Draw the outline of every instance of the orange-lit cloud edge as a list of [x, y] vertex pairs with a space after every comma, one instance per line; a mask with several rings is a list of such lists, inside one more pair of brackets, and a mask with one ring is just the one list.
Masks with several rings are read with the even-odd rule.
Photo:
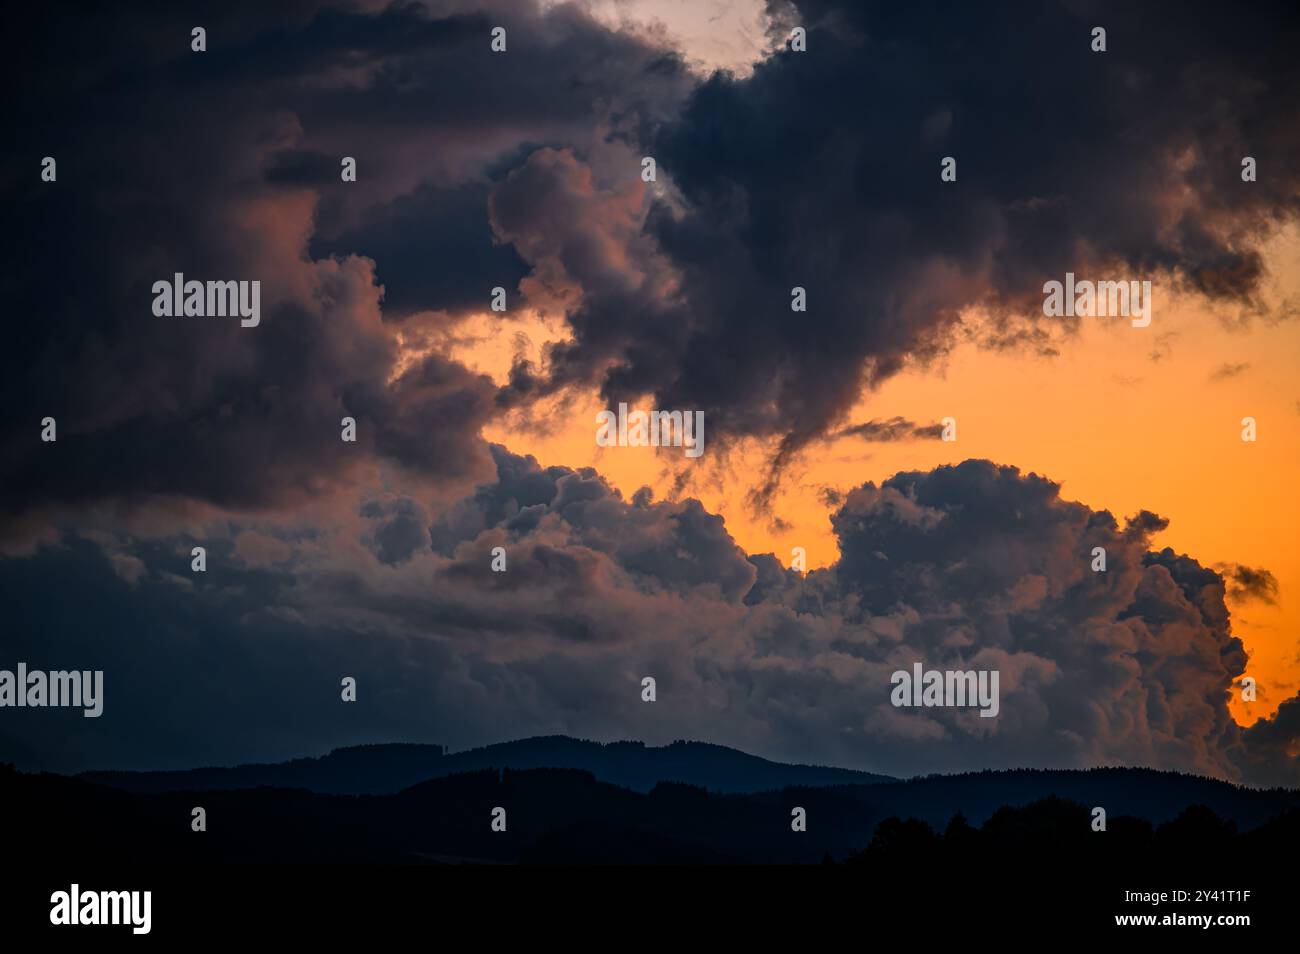
[[[489, 425], [483, 435], [546, 465], [592, 466], [626, 496], [647, 485], [660, 497], [692, 496], [723, 517], [736, 542], [750, 553], [772, 552], [788, 566], [793, 546], [805, 547], [810, 569], [839, 558], [828, 515], [836, 508], [827, 494], [886, 479], [899, 471], [928, 469], [970, 458], [985, 458], [1060, 482], [1062, 496], [1123, 517], [1147, 508], [1171, 521], [1155, 540], [1208, 566], [1228, 562], [1271, 571], [1280, 585], [1276, 602], [1229, 600], [1233, 633], [1243, 640], [1260, 693], [1254, 704], [1233, 698], [1231, 713], [1244, 726], [1269, 715], [1300, 687], [1300, 550], [1300, 513], [1294, 492], [1300, 481], [1300, 323], [1290, 316], [1300, 295], [1300, 229], [1287, 228], [1263, 248], [1269, 271], [1262, 317], [1178, 293], [1166, 283], [1156, 282], [1154, 318], [1148, 328], [1133, 328], [1125, 318], [1083, 318], [1060, 337], [1053, 357], [1023, 348], [995, 350], [975, 341], [982, 316], [970, 313], [940, 360], [918, 363], [861, 394], [846, 424], [900, 416], [923, 425], [956, 418], [957, 441], [869, 442], [857, 437], [824, 442], [807, 449], [783, 476], [770, 512], [757, 512], [748, 498], [766, 471], [773, 445], [752, 441], [721, 450], [707, 442], [704, 456], [691, 462], [677, 449], [595, 446], [595, 413], [605, 406], [594, 392], [574, 393]], [[445, 336], [405, 341], [411, 354], [435, 347], [501, 383], [517, 353], [539, 360], [546, 344], [567, 337], [562, 319], [525, 312], [474, 315]], [[1241, 441], [1241, 418], [1258, 420], [1258, 441]]]

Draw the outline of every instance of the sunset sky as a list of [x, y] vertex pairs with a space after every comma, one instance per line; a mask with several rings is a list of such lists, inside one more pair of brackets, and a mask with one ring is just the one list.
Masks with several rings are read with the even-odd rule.
[[[461, 747], [535, 735], [710, 741], [772, 757], [902, 774], [1018, 766], [1146, 765], [1260, 784], [1300, 783], [1300, 127], [1299, 39], [1280, 1], [1245, 17], [1216, 4], [1007, 3], [993, 13], [947, 4], [447, 0], [296, 3], [21, 13], [7, 116], [16, 144], [0, 165], [7, 206], [0, 532], [0, 591], [9, 610], [0, 668], [104, 670], [105, 714], [0, 709], [0, 760], [56, 769], [174, 767], [309, 755], [361, 742], [426, 741]], [[915, 664], [1002, 672], [1000, 716], [890, 706], [889, 673]], [[706, 452], [596, 445], [596, 414], [617, 405], [703, 413]], [[1045, 315], [1043, 285], [1069, 273], [1093, 281], [1150, 281], [1153, 320]], [[260, 321], [154, 314], [150, 288], [180, 272], [193, 281], [260, 281]], [[1105, 574], [1089, 569], [1094, 545], [1109, 553]], [[342, 678], [358, 680], [357, 702], [340, 701]], [[794, 547], [807, 550], [808, 573], [790, 570]], [[653, 706], [639, 696], [646, 675], [660, 686]], [[1258, 700], [1241, 700], [1241, 677], [1257, 680]]]
[[[1145, 508], [1171, 520], [1155, 542], [1215, 563], [1267, 568], [1278, 581], [1271, 600], [1246, 598], [1231, 603], [1234, 633], [1243, 639], [1262, 690], [1254, 704], [1234, 698], [1233, 715], [1248, 725], [1300, 689], [1300, 605], [1286, 596], [1300, 586], [1300, 512], [1295, 489], [1300, 477], [1300, 391], [1300, 322], [1255, 320], [1157, 287], [1157, 317], [1148, 329], [1133, 329], [1126, 320], [1088, 319], [1049, 357], [1024, 349], [1001, 352], [958, 340], [943, 359], [910, 367], [875, 390], [866, 391], [847, 415], [851, 423], [900, 417], [927, 424], [951, 416], [958, 418], [958, 440], [875, 441], [847, 435], [809, 451], [784, 484], [772, 508], [781, 526], [745, 501], [771, 450], [754, 444], [724, 461], [686, 462], [678, 450], [598, 448], [585, 421], [604, 405], [595, 396], [565, 414], [579, 423], [546, 436], [498, 423], [486, 435], [543, 462], [593, 466], [629, 496], [644, 484], [668, 494], [680, 473], [710, 510], [722, 514], [740, 546], [751, 552], [773, 552], [788, 564], [792, 547], [805, 546], [811, 566], [824, 566], [839, 557], [824, 493], [886, 478], [901, 470], [923, 470], [973, 457], [1013, 463], [1062, 483], [1062, 495], [1123, 517]], [[1300, 303], [1300, 246], [1291, 228], [1266, 245], [1270, 276], [1267, 298], [1280, 311]], [[468, 323], [485, 338], [458, 351], [471, 366], [504, 380], [512, 355], [488, 312]], [[534, 346], [563, 336], [563, 330], [538, 320], [525, 332]], [[1255, 444], [1240, 441], [1240, 419], [1255, 416], [1262, 432]]]

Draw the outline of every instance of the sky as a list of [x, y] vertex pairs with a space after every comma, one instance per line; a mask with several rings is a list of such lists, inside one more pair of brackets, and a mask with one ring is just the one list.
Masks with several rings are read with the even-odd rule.
[[[1012, 2], [995, 15], [937, 5], [477, 1], [303, 3], [23, 12], [6, 114], [20, 147], [0, 160], [9, 323], [0, 460], [0, 592], [8, 609], [0, 668], [104, 670], [104, 713], [0, 708], [0, 760], [54, 769], [174, 767], [294, 757], [361, 742], [432, 741], [458, 748], [532, 735], [713, 741], [774, 758], [903, 774], [1024, 766], [1148, 765], [1263, 785], [1300, 783], [1300, 522], [1294, 492], [1300, 467], [1300, 141], [1295, 33], [1279, 3], [1246, 18], [1216, 6]], [[890, 673], [913, 665], [1001, 672], [1001, 713], [892, 707]], [[597, 445], [596, 413], [619, 405], [702, 413], [706, 451]], [[261, 282], [260, 321], [154, 314], [154, 282], [186, 278]], [[1044, 282], [1081, 279], [1151, 282], [1151, 321], [1044, 313]], [[357, 679], [357, 701], [340, 699], [342, 678]]]
[[[803, 545], [813, 566], [827, 566], [839, 556], [828, 515], [827, 493], [843, 493], [866, 478], [880, 482], [900, 470], [925, 469], [974, 457], [1016, 462], [1061, 482], [1064, 496], [1127, 516], [1148, 507], [1171, 522], [1153, 538], [1159, 545], [1198, 555], [1211, 566], [1267, 568], [1276, 585], [1231, 601], [1233, 628], [1251, 656], [1251, 671], [1271, 674], [1253, 703], [1233, 695], [1231, 711], [1245, 725], [1272, 713], [1300, 687], [1300, 606], [1285, 597], [1300, 584], [1300, 517], [1294, 491], [1300, 442], [1300, 409], [1292, 399], [1300, 329], [1294, 321], [1240, 325], [1235, 312], [1216, 310], [1183, 296], [1160, 307], [1161, 322], [1143, 330], [1089, 323], [1054, 356], [993, 352], [962, 341], [942, 361], [909, 368], [853, 405], [849, 422], [958, 419], [958, 440], [873, 441], [856, 433], [833, 439], [809, 453], [783, 487], [770, 514], [740, 504], [733, 493], [766, 459], [756, 446], [689, 485], [712, 510], [726, 515], [729, 532], [750, 552], [777, 552], [787, 564], [793, 547]], [[629, 496], [644, 484], [669, 492], [677, 475], [693, 469], [669, 453], [594, 447], [586, 432], [565, 431], [530, 438], [497, 424], [487, 433], [542, 460], [594, 466]], [[1274, 301], [1299, 300], [1296, 233], [1288, 229], [1267, 245]], [[510, 352], [487, 341], [460, 350], [470, 365], [498, 377], [509, 370]], [[1248, 414], [1268, 423], [1269, 436], [1253, 444], [1240, 442], [1240, 418]], [[533, 338], [563, 333], [539, 323]], [[647, 469], [658, 465], [663, 472], [648, 480]]]

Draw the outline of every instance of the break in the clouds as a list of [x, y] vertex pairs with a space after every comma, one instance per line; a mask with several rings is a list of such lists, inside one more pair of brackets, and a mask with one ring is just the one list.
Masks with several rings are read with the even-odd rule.
[[[1145, 765], [1255, 782], [1297, 781], [1290, 702], [1274, 718], [1242, 730], [1228, 714], [1228, 696], [1247, 661], [1225, 605], [1225, 578], [1188, 556], [1148, 548], [1149, 536], [1166, 523], [1145, 511], [1127, 522], [1061, 498], [1053, 481], [977, 459], [850, 490], [832, 518], [842, 557], [826, 569], [798, 575], [771, 554], [746, 555], [698, 500], [655, 502], [647, 489], [626, 500], [594, 471], [548, 467], [495, 447], [496, 477], [453, 505], [436, 506], [397, 495], [368, 496], [327, 523], [214, 522], [204, 528], [209, 571], [188, 572], [189, 537], [72, 536], [29, 557], [0, 560], [0, 581], [18, 659], [105, 670], [105, 710], [93, 726], [72, 732], [52, 714], [25, 709], [7, 717], [0, 757], [57, 767], [179, 765], [301, 755], [345, 742], [424, 739], [459, 746], [543, 733], [656, 741], [699, 737], [779, 758], [905, 773], [1015, 766]], [[890, 674], [918, 662], [937, 669], [998, 669], [1002, 706], [995, 720], [961, 709], [899, 710], [889, 704]], [[342, 676], [358, 679], [357, 703], [338, 701]], [[658, 701], [642, 702], [639, 681], [649, 674], [658, 680]], [[1109, 554], [1105, 573], [1089, 567], [1095, 546]], [[508, 555], [504, 573], [490, 568], [496, 546]]]
[[[737, 434], [779, 437], [775, 466], [838, 423], [863, 391], [899, 370], [905, 359], [940, 352], [964, 308], [984, 305], [996, 326], [1021, 318], [990, 341], [1040, 337], [1043, 280], [1087, 268], [1112, 276], [1152, 278], [1164, 294], [1178, 285], [1224, 303], [1259, 308], [1260, 240], [1300, 210], [1300, 135], [1292, 117], [1300, 70], [1288, 48], [1298, 38], [1282, 4], [1267, 4], [1246, 14], [1223, 5], [1015, 3], [993, 16], [973, 5], [798, 2], [772, 29], [800, 23], [808, 30], [808, 52], [780, 51], [742, 80], [719, 73], [693, 90], [683, 109], [642, 145], [657, 161], [661, 183], [651, 191], [643, 228], [622, 246], [636, 253], [602, 252], [601, 263], [618, 262], [621, 282], [585, 257], [564, 271], [581, 292], [567, 314], [575, 338], [554, 348], [545, 367], [517, 367], [514, 393], [538, 393], [577, 382], [596, 384], [609, 402], [650, 391], [659, 406], [703, 407], [719, 440]], [[540, 274], [568, 264], [553, 248], [534, 254], [528, 245], [552, 234], [557, 201], [585, 228], [590, 203], [557, 178], [550, 199], [533, 195], [531, 223], [519, 215], [502, 233]], [[1240, 163], [1249, 154], [1269, 174], [1243, 184]], [[1109, 31], [1105, 55], [1090, 50], [1090, 30], [1100, 23]], [[793, 286], [807, 289], [807, 313], [790, 313]], [[940, 182], [940, 159], [957, 159], [957, 182]]]

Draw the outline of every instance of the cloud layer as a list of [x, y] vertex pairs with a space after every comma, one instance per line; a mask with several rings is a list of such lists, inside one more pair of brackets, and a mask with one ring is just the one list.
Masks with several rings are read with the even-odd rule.
[[[371, 496], [331, 523], [208, 524], [209, 570], [189, 572], [189, 539], [101, 535], [0, 562], [0, 587], [14, 615], [17, 656], [35, 667], [105, 669], [105, 714], [93, 722], [73, 713], [27, 710], [7, 716], [4, 757], [56, 765], [174, 765], [303, 754], [348, 741], [435, 740], [457, 746], [541, 733], [662, 741], [695, 736], [774, 757], [904, 774], [1008, 766], [1145, 765], [1258, 782], [1298, 780], [1289, 702], [1276, 718], [1242, 731], [1229, 716], [1226, 699], [1247, 663], [1225, 607], [1225, 578], [1184, 555], [1148, 549], [1149, 535], [1165, 523], [1147, 512], [1125, 521], [1060, 498], [1058, 484], [978, 459], [851, 490], [832, 518], [842, 555], [831, 567], [804, 575], [785, 569], [773, 554], [746, 555], [699, 501], [655, 502], [647, 489], [626, 500], [593, 471], [545, 467], [495, 447], [496, 477], [453, 505], [438, 508], [398, 494]], [[1001, 714], [983, 720], [974, 709], [896, 709], [889, 703], [890, 674], [919, 662], [929, 669], [998, 669]], [[358, 703], [340, 702], [340, 679], [358, 678]], [[658, 701], [640, 701], [644, 676], [657, 679]], [[495, 546], [507, 553], [505, 572], [491, 570]], [[1106, 571], [1092, 570], [1097, 546], [1106, 550]]]
[[[160, 497], [224, 507], [279, 507], [356, 481], [358, 459], [464, 487], [488, 474], [488, 458], [473, 436], [490, 415], [571, 388], [706, 412], [713, 447], [746, 435], [773, 441], [773, 466], [756, 499], [768, 500], [783, 465], [812, 440], [842, 432], [852, 403], [907, 362], [941, 354], [964, 308], [988, 308], [991, 343], [1042, 342], [1041, 283], [1068, 270], [1151, 276], [1259, 309], [1260, 242], [1300, 209], [1300, 143], [1289, 107], [1300, 82], [1283, 4], [1267, 4], [1246, 17], [1221, 6], [1018, 4], [996, 19], [969, 9], [810, 1], [771, 8], [774, 45], [795, 22], [808, 28], [808, 52], [777, 51], [746, 77], [692, 75], [662, 37], [607, 28], [572, 6], [541, 8], [528, 0], [443, 1], [424, 4], [213, 6], [183, 14], [116, 8], [69, 22], [36, 8], [18, 12], [14, 61], [33, 93], [6, 107], [20, 149], [0, 160], [11, 224], [3, 231], [6, 303], [19, 321], [0, 361], [4, 538], [29, 538], [83, 504], [134, 508]], [[520, 359], [503, 389], [409, 343], [485, 309], [494, 286], [507, 288], [512, 306], [559, 317], [569, 333], [534, 364]], [[261, 279], [266, 315], [259, 329], [152, 317], [149, 286], [178, 271], [202, 279]], [[343, 456], [334, 437], [344, 414], [358, 418], [364, 449]], [[66, 441], [54, 449], [36, 440], [42, 417], [57, 418]], [[207, 53], [189, 51], [195, 18], [209, 30]], [[40, 156], [59, 160], [57, 183], [38, 180]], [[1089, 48], [1095, 22], [1109, 30], [1106, 54]], [[490, 51], [492, 26], [508, 29], [508, 53]], [[939, 181], [941, 157], [958, 159], [958, 181]], [[357, 159], [357, 182], [340, 181], [341, 157]], [[792, 287], [807, 290], [808, 312], [790, 312]], [[640, 180], [644, 155], [657, 158], [658, 182]], [[1244, 155], [1258, 159], [1258, 181], [1240, 180]]]
[[[375, 467], [400, 467], [409, 478], [468, 488], [491, 472], [485, 445], [476, 436], [497, 400], [493, 383], [436, 353], [406, 353], [400, 340], [404, 318], [424, 313], [418, 330], [438, 331], [468, 310], [485, 311], [494, 285], [514, 289], [528, 274], [516, 250], [493, 236], [488, 202], [492, 189], [546, 141], [564, 142], [596, 163], [688, 89], [688, 76], [675, 55], [636, 36], [610, 31], [571, 6], [543, 14], [530, 2], [502, 0], [482, 9], [465, 3], [348, 7], [214, 5], [180, 15], [125, 8], [87, 13], [74, 27], [48, 11], [26, 9], [12, 26], [25, 40], [15, 63], [32, 95], [8, 106], [19, 149], [0, 159], [9, 220], [3, 234], [6, 305], [18, 320], [0, 362], [0, 397], [8, 412], [0, 426], [0, 473], [7, 489], [0, 517], [0, 536], [22, 543], [87, 505], [133, 509], [161, 502], [252, 509], [298, 504], [372, 476]], [[213, 319], [160, 320], [151, 313], [152, 283], [180, 272], [192, 280], [261, 280], [263, 316], [257, 329]], [[494, 23], [509, 28], [510, 54], [493, 54], [488, 44]], [[345, 448], [338, 439], [344, 415], [358, 421], [358, 448]], [[192, 23], [207, 25], [208, 52], [190, 52]], [[40, 442], [40, 421], [58, 421], [59, 443]], [[357, 159], [357, 182], [340, 180], [343, 156]], [[56, 182], [38, 178], [45, 154], [57, 160]]]
[[[10, 19], [25, 94], [4, 105], [17, 148], [0, 157], [9, 336], [0, 359], [0, 532], [5, 662], [106, 671], [105, 716], [11, 709], [0, 723], [0, 757], [59, 768], [165, 766], [297, 755], [351, 742], [412, 739], [467, 745], [548, 732], [648, 739], [703, 738], [776, 757], [903, 773], [1008, 765], [1144, 764], [1251, 780], [1295, 780], [1296, 701], [1247, 731], [1227, 716], [1226, 696], [1246, 665], [1223, 596], [1274, 598], [1267, 570], [1239, 567], [1223, 574], [1148, 543], [1164, 521], [1145, 511], [1124, 522], [1061, 498], [1055, 482], [980, 460], [854, 488], [831, 517], [842, 557], [803, 578], [772, 555], [745, 553], [699, 501], [620, 496], [595, 471], [540, 466], [480, 437], [495, 416], [570, 389], [706, 412], [712, 442], [757, 435], [778, 448], [761, 500], [792, 455], [821, 437], [928, 438], [934, 426], [897, 419], [850, 426], [844, 416], [866, 387], [943, 351], [964, 308], [988, 307], [1000, 342], [1031, 341], [1042, 281], [1085, 266], [1164, 276], [1217, 299], [1258, 308], [1259, 242], [1298, 210], [1295, 34], [1265, 5], [1248, 18], [1226, 9], [1021, 4], [997, 21], [971, 9], [803, 2], [773, 25], [809, 27], [809, 53], [779, 52], [744, 79], [693, 76], [660, 39], [602, 27], [576, 7], [497, 1], [88, 12], [75, 22], [27, 7]], [[500, 385], [428, 344], [486, 306], [496, 284], [522, 309], [560, 318], [568, 334]], [[913, 664], [1001, 671], [1001, 716], [889, 706], [889, 673]], [[150, 286], [172, 276], [262, 281], [262, 323], [153, 317]], [[1109, 29], [1109, 53], [1087, 48], [1096, 17]], [[209, 52], [190, 53], [190, 27], [204, 22]], [[509, 53], [490, 52], [489, 28], [508, 28]], [[1258, 156], [1259, 181], [1241, 183], [1240, 158]], [[358, 703], [339, 702], [341, 677], [358, 678]], [[939, 182], [942, 156], [958, 157], [958, 182]], [[192, 546], [208, 547], [208, 572], [190, 572]], [[808, 290], [808, 312], [789, 311], [794, 285]], [[341, 157], [357, 158], [357, 182], [339, 180]], [[659, 702], [640, 701], [643, 677], [658, 680]], [[39, 181], [44, 155], [58, 159], [57, 181]], [[342, 417], [357, 419], [357, 443], [340, 441]], [[657, 158], [657, 182], [639, 179], [644, 155]], [[45, 416], [57, 418], [58, 442], [39, 440]], [[1089, 569], [1095, 546], [1108, 552], [1104, 575]], [[490, 571], [496, 546], [507, 549], [508, 571]]]
[[[1155, 279], [1160, 296], [1177, 284], [1223, 302], [1259, 308], [1260, 239], [1300, 210], [1300, 138], [1291, 115], [1300, 73], [1282, 38], [1298, 38], [1279, 3], [1244, 16], [1218, 5], [1013, 4], [994, 17], [975, 7], [799, 1], [772, 26], [775, 37], [795, 23], [808, 29], [808, 52], [781, 51], [740, 80], [718, 73], [694, 90], [681, 112], [643, 144], [668, 184], [652, 190], [642, 233], [620, 244], [627, 252], [612, 277], [608, 249], [598, 270], [578, 260], [566, 272], [585, 292], [567, 317], [576, 339], [553, 350], [548, 369], [519, 368], [517, 389], [534, 393], [582, 380], [599, 386], [610, 402], [649, 392], [660, 407], [704, 408], [716, 436], [754, 435], [779, 438], [775, 467], [839, 423], [863, 390], [895, 373], [906, 361], [940, 352], [964, 308], [983, 307], [994, 317], [988, 340], [1002, 347], [1043, 341], [1042, 284], [1071, 271], [1118, 279]], [[504, 232], [537, 273], [555, 270], [556, 256], [531, 254], [529, 235], [552, 235], [556, 202], [583, 233], [597, 231], [593, 217], [563, 181], [538, 181], [532, 198], [531, 231], [520, 217]], [[1248, 184], [1240, 179], [1243, 156], [1254, 156], [1268, 175]], [[1107, 53], [1091, 51], [1091, 29], [1101, 23], [1109, 32]], [[940, 160], [957, 159], [957, 182], [940, 181]], [[791, 313], [793, 287], [807, 290], [808, 312]]]

